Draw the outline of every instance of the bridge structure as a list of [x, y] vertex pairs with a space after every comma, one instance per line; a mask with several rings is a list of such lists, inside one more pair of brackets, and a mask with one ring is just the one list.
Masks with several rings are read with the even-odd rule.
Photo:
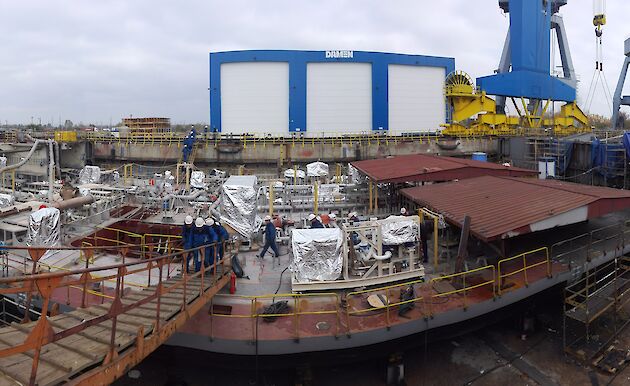
[[[21, 320], [17, 317], [0, 328], [0, 385], [52, 385], [63, 383], [82, 385], [109, 384], [122, 376], [160, 346], [206, 304], [229, 280], [230, 267], [225, 262], [229, 256], [194, 274], [187, 273], [184, 266], [187, 254], [193, 251], [171, 250], [162, 255], [157, 252], [149, 254], [150, 258], [134, 260], [106, 266], [89, 265], [95, 255], [105, 248], [110, 255], [113, 250], [124, 256], [130, 246], [123, 245], [116, 247], [84, 247], [80, 248], [62, 247], [49, 248], [39, 247], [6, 247], [2, 253], [15, 256], [27, 252], [32, 266], [31, 274], [0, 278], [0, 295], [20, 310], [24, 310]], [[46, 266], [39, 261], [47, 252], [77, 252], [85, 261], [85, 268], [45, 272]], [[148, 275], [148, 285], [138, 288], [124, 284], [141, 274]]]

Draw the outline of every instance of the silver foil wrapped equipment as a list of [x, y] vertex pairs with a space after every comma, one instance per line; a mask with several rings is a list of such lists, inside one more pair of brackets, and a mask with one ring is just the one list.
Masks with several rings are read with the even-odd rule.
[[91, 166], [87, 165], [79, 172], [79, 184], [100, 183], [101, 173], [100, 167], [96, 166]]
[[14, 205], [15, 200], [13, 195], [9, 194], [0, 193], [0, 208], [5, 208]]
[[222, 196], [221, 205], [222, 219], [241, 235], [246, 238], [250, 238], [257, 229], [260, 224], [257, 220], [257, 180], [256, 176], [230, 176], [222, 187]]
[[199, 189], [205, 189], [206, 185], [204, 181], [205, 179], [205, 173], [202, 171], [192, 171], [190, 179], [190, 183], [191, 187]]
[[307, 175], [310, 177], [325, 177], [329, 175], [329, 165], [325, 163], [317, 161], [319, 162], [316, 162], [310, 163], [306, 165], [307, 171]]
[[54, 246], [58, 244], [60, 239], [60, 211], [56, 208], [43, 208], [33, 212], [30, 216], [26, 242], [27, 246]]
[[382, 239], [382, 243], [385, 245], [401, 245], [406, 243], [415, 242], [418, 240], [419, 228], [419, 220], [418, 216], [389, 216], [387, 219], [378, 220], [381, 229]]
[[303, 179], [306, 177], [306, 173], [302, 170], [288, 169], [284, 171], [284, 177], [287, 178], [294, 179], [296, 174], [297, 174], [297, 178]]
[[324, 281], [330, 281], [338, 279], [341, 275], [343, 263], [343, 254], [342, 247], [344, 239], [342, 230], [338, 228], [326, 228], [322, 229], [295, 229], [292, 233], [292, 239], [293, 261], [291, 265], [291, 269], [297, 282]]

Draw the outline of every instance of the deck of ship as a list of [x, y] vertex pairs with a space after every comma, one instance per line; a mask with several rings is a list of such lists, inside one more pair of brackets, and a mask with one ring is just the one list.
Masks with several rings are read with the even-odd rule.
[[[285, 254], [275, 261], [268, 257], [261, 261], [251, 252], [241, 254], [247, 279], [239, 279], [236, 295], [221, 293], [183, 328], [169, 340], [170, 344], [222, 353], [250, 355], [269, 355], [342, 349], [374, 344], [453, 324], [498, 310], [556, 285], [573, 280], [588, 268], [602, 264], [616, 257], [630, 252], [630, 225], [626, 221], [629, 211], [615, 213], [583, 223], [524, 236], [514, 247], [512, 257], [495, 261], [488, 260], [488, 264], [459, 274], [446, 276], [443, 269], [450, 265], [446, 264], [426, 276], [424, 281], [396, 284], [385, 288], [363, 289], [315, 294], [311, 293], [297, 294], [291, 293], [291, 271], [286, 269], [290, 262], [290, 254]], [[265, 318], [262, 312], [265, 306], [280, 300], [287, 300], [290, 309], [274, 318]], [[389, 306], [379, 309], [369, 307], [366, 298], [373, 294], [384, 294], [389, 300]], [[401, 291], [410, 286], [414, 288], [414, 297], [407, 301], [401, 301]], [[401, 316], [397, 311], [408, 304], [413, 306]], [[208, 340], [199, 340], [198, 336], [207, 336]], [[286, 251], [286, 246], [281, 248], [281, 253]]]

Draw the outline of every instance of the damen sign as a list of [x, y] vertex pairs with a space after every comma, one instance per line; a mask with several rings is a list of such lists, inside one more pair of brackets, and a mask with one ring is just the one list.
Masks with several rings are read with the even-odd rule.
[[350, 59], [353, 58], [353, 51], [349, 50], [334, 50], [332, 51], [326, 51], [324, 56], [328, 59], [329, 58], [346, 58]]

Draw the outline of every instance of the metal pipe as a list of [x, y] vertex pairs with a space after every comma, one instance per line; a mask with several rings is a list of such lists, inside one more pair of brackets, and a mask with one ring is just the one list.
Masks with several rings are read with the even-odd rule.
[[0, 173], [13, 170], [18, 168], [25, 164], [30, 158], [41, 143], [45, 143], [50, 141], [44, 140], [36, 140], [31, 148], [29, 152], [23, 160], [15, 164], [6, 166], [2, 168], [0, 168]]
[[56, 172], [59, 179], [63, 178], [62, 177], [61, 175], [60, 160], [60, 150], [59, 143], [55, 141], [54, 143], [55, 147], [55, 160]]
[[[327, 208], [337, 209], [354, 208], [361, 207], [363, 206], [356, 203], [330, 203], [322, 202], [318, 204], [318, 209]], [[312, 204], [299, 204], [295, 205], [281, 204], [274, 204], [274, 211], [282, 210], [303, 209], [311, 209], [313, 208]], [[263, 212], [269, 210], [269, 205], [265, 204], [257, 206], [257, 210]]]
[[56, 202], [51, 205], [51, 207], [59, 209], [60, 211], [68, 209], [80, 207], [84, 205], [90, 204], [94, 202], [94, 198], [91, 194], [86, 196], [77, 197], [70, 199]]
[[54, 173], [55, 159], [54, 154], [54, 150], [53, 141], [48, 141], [49, 149], [49, 159], [48, 178], [49, 182], [48, 187], [48, 200], [49, 204], [53, 204]]
[[147, 200], [152, 201], [161, 201], [169, 199], [178, 198], [176, 199], [190, 200], [194, 199], [198, 197], [203, 193], [205, 193], [206, 192], [202, 190], [198, 190], [193, 193], [188, 195], [180, 195], [170, 194], [164, 197], [146, 197]]

